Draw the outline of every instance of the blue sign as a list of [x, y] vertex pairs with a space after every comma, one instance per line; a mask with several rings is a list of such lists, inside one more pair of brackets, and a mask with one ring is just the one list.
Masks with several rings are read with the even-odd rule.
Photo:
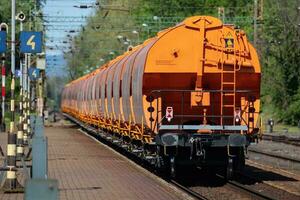
[[22, 73], [21, 74], [21, 70], [16, 70], [16, 77], [21, 77]]
[[41, 53], [42, 51], [42, 32], [34, 32], [22, 31], [20, 35], [20, 42], [21, 40], [20, 51], [23, 53]]
[[28, 73], [31, 80], [35, 80], [38, 79], [40, 74], [40, 70], [34, 67], [30, 67], [28, 70]]
[[7, 47], [6, 46], [6, 39], [7, 35], [6, 31], [0, 31], [0, 53], [4, 53], [5, 52]]

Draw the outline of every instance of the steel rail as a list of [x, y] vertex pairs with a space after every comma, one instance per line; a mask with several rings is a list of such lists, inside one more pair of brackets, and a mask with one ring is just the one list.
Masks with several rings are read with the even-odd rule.
[[295, 146], [300, 146], [300, 140], [299, 136], [298, 138], [293, 138], [282, 135], [277, 135], [279, 136], [273, 135], [263, 134], [262, 138], [263, 140], [275, 142], [287, 144]]
[[[249, 195], [257, 197], [260, 199], [271, 200], [276, 200], [276, 199], [264, 194], [263, 194], [258, 191], [251, 188], [242, 184], [232, 180], [226, 180], [226, 178], [224, 176], [217, 174], [216, 173], [216, 177], [220, 178], [227, 181], [227, 184], [232, 187], [234, 187], [234, 188], [244, 192], [244, 193], [248, 193]], [[252, 178], [251, 176], [250, 178]]]
[[202, 200], [209, 200], [209, 199], [202, 195], [190, 189], [189, 188], [182, 185], [176, 181], [174, 180], [170, 180], [170, 184], [171, 183], [178, 188], [189, 194], [191, 196], [197, 199]]
[[[260, 193], [260, 192], [249, 187], [239, 183], [235, 181], [230, 180], [226, 180], [226, 183], [232, 187], [239, 190], [240, 191], [254, 197], [258, 197], [259, 199], [270, 200], [276, 200], [276, 199], [264, 194]], [[176, 181], [171, 179], [170, 182], [171, 183], [177, 187], [190, 195], [195, 198], [202, 200], [209, 200], [209, 199], [202, 195], [194, 191], [189, 188], [182, 185]], [[221, 175], [216, 174], [217, 177], [223, 179], [225, 179], [225, 177]]]
[[264, 155], [271, 157], [277, 158], [280, 159], [289, 161], [297, 163], [300, 163], [300, 160], [295, 158], [281, 156], [281, 155], [274, 154], [260, 151], [252, 149], [248, 149], [249, 152], [251, 152]]
[[260, 192], [255, 190], [251, 188], [241, 184], [235, 181], [228, 181], [227, 183], [231, 186], [236, 188], [240, 190], [242, 190], [250, 194], [251, 195], [253, 195], [262, 199], [269, 200], [276, 200], [276, 199], [261, 193]]

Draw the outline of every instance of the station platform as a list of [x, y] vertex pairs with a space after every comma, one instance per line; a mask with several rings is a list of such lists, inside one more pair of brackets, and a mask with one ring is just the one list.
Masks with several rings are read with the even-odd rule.
[[[45, 133], [48, 138], [48, 172], [49, 178], [59, 180], [59, 193], [60, 199], [73, 200], [82, 199], [86, 200], [90, 199], [94, 199], [117, 200], [115, 199], [130, 200], [141, 199], [145, 200], [162, 199], [166, 200], [171, 199], [190, 199], [184, 193], [152, 174], [133, 163], [104, 145], [87, 136], [76, 127], [74, 126], [67, 127], [63, 126], [58, 126], [54, 127], [45, 127]], [[0, 199], [23, 199], [24, 194], [8, 194], [0, 193]], [[4, 151], [6, 149], [2, 142], [6, 140], [6, 134], [1, 132], [0, 139]], [[21, 183], [22, 177], [18, 177]]]

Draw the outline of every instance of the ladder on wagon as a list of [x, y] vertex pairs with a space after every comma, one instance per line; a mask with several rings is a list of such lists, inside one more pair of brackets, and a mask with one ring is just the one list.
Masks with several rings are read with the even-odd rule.
[[[227, 34], [227, 38], [223, 38], [225, 43], [224, 43], [223, 47], [221, 63], [221, 98], [221, 107], [220, 109], [221, 113], [221, 117], [220, 122], [222, 126], [228, 124], [226, 123], [231, 123], [235, 125], [234, 115], [236, 107], [236, 75], [237, 71], [236, 66], [236, 60], [235, 39], [231, 34], [229, 31], [229, 37]], [[234, 62], [226, 65], [224, 63], [226, 58], [227, 61], [231, 56], [230, 56], [232, 51], [233, 53], [233, 58]], [[224, 55], [226, 56], [224, 60]], [[232, 114], [232, 118], [230, 117]]]

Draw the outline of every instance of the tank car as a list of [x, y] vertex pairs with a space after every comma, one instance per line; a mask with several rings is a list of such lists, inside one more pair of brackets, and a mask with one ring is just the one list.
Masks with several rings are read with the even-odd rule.
[[212, 169], [223, 169], [227, 177], [231, 177], [234, 171], [242, 168], [245, 162], [245, 156], [246, 150], [250, 143], [258, 137], [260, 124], [259, 112], [260, 108], [260, 83], [261, 71], [257, 52], [248, 40], [244, 31], [236, 28], [230, 24], [223, 24], [219, 19], [209, 16], [194, 16], [186, 19], [181, 23], [158, 33], [156, 37], [151, 38], [104, 65], [95, 71], [67, 84], [62, 92], [62, 111], [71, 117], [101, 129], [110, 134], [109, 138], [128, 150], [135, 153], [157, 165], [165, 168], [174, 176], [178, 166], [195, 166]]

